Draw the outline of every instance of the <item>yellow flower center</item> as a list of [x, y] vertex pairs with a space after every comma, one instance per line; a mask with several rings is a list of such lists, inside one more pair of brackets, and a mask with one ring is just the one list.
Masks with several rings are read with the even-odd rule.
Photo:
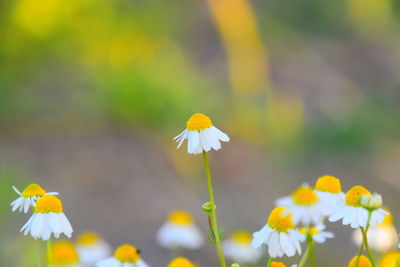
[[27, 186], [22, 193], [22, 196], [26, 198], [36, 196], [44, 196], [46, 192], [40, 185], [36, 184], [31, 184]]
[[340, 179], [337, 178], [333, 176], [327, 175], [326, 175], [319, 178], [318, 179], [315, 185], [315, 189], [319, 191], [327, 192], [332, 193], [340, 193], [341, 191], [341, 184]]
[[189, 225], [193, 223], [193, 219], [191, 215], [187, 212], [182, 210], [178, 210], [171, 213], [168, 218], [168, 222], [173, 223], [171, 224], [186, 226], [184, 225]]
[[62, 207], [62, 203], [60, 199], [53, 195], [46, 195], [37, 200], [37, 201], [34, 213], [47, 213], [51, 212], [60, 213], [63, 211]]
[[247, 231], [242, 230], [240, 231], [235, 232], [231, 235], [231, 239], [235, 242], [239, 244], [245, 244], [243, 245], [250, 244], [252, 240], [252, 235]]
[[68, 241], [57, 241], [52, 245], [51, 250], [51, 260], [49, 264], [56, 265], [61, 265], [76, 264], [80, 261], [79, 260], [78, 254], [74, 247], [72, 243]]
[[358, 186], [354, 186], [346, 193], [345, 200], [346, 204], [350, 206], [359, 207], [361, 207], [361, 205], [359, 202], [359, 198], [364, 195], [369, 195], [372, 193], [362, 186], [356, 185]]
[[[360, 256], [356, 256], [349, 262], [348, 267], [367, 267], [372, 267], [372, 265], [368, 258], [362, 255]], [[358, 257], [358, 265], [356, 266], [357, 260]]]
[[284, 263], [280, 262], [272, 262], [270, 266], [273, 267], [286, 267], [286, 265]]
[[279, 232], [286, 232], [290, 229], [294, 229], [296, 227], [295, 226], [292, 220], [292, 215], [290, 214], [283, 214], [287, 212], [285, 207], [276, 207], [270, 214], [267, 223], [272, 229], [274, 229]]
[[319, 233], [320, 232], [317, 228], [313, 227], [307, 228], [306, 227], [302, 227], [301, 229], [300, 227], [300, 233], [306, 235], [308, 233], [312, 235], [312, 236]]
[[199, 131], [204, 129], [209, 128], [212, 126], [212, 122], [209, 117], [201, 113], [197, 113], [193, 115], [192, 115], [187, 122], [187, 129], [193, 131]]
[[137, 262], [140, 258], [140, 255], [137, 249], [133, 246], [126, 244], [124, 244], [117, 248], [114, 253], [114, 257], [120, 261], [120, 262], [127, 263], [133, 263]]
[[390, 267], [399, 266], [398, 264], [400, 261], [400, 252], [398, 251], [392, 251], [383, 255], [383, 256], [380, 261], [380, 266], [383, 267]]
[[392, 214], [390, 210], [388, 208], [384, 207], [382, 208], [390, 214], [384, 214], [384, 219], [380, 225], [385, 226], [393, 225], [393, 218], [391, 214]]
[[293, 192], [292, 197], [295, 203], [299, 205], [311, 205], [317, 202], [318, 201], [318, 197], [317, 195], [311, 187], [307, 186], [301, 186]]
[[168, 267], [195, 267], [195, 265], [185, 258], [181, 257], [177, 257], [179, 258], [176, 258], [169, 263]]
[[99, 242], [101, 238], [100, 237], [97, 233], [93, 232], [83, 232], [78, 238], [77, 243], [81, 245], [90, 246], [91, 246]]

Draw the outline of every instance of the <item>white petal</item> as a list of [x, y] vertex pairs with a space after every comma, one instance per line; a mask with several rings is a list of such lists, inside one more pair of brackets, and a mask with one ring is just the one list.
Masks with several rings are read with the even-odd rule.
[[186, 129], [183, 131], [178, 135], [173, 138], [173, 140], [177, 140], [184, 135], [187, 131], [187, 129]]
[[36, 216], [32, 222], [31, 233], [32, 237], [36, 238], [41, 236], [44, 224], [44, 214], [40, 213], [36, 213]]
[[286, 233], [282, 232], [281, 232], [279, 236], [280, 238], [280, 242], [282, 246], [282, 247], [285, 252], [287, 256], [291, 257], [295, 255], [295, 249], [291, 242], [290, 241]]
[[13, 190], [18, 194], [21, 196], [22, 196], [22, 193], [14, 186], [12, 186]]
[[268, 240], [270, 235], [273, 230], [267, 225], [265, 225], [260, 231], [253, 233], [253, 239], [251, 244], [254, 248], [258, 248], [259, 247]]
[[229, 142], [230, 140], [229, 136], [221, 131], [217, 128], [213, 126], [211, 127], [213, 130], [217, 135], [219, 140], [223, 141], [224, 142]]
[[208, 152], [211, 148], [211, 142], [209, 135], [208, 137], [208, 133], [207, 129], [203, 129], [205, 130], [201, 130], [199, 134], [200, 138], [200, 141], [201, 145], [206, 152]]
[[195, 131], [188, 131], [188, 153], [193, 154], [196, 148], [199, 146], [200, 142], [199, 132]]

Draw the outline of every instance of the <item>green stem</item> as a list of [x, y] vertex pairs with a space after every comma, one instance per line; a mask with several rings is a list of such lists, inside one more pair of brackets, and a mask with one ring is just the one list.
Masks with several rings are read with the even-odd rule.
[[315, 255], [314, 251], [315, 243], [311, 236], [310, 237], [308, 241], [308, 242], [310, 249], [309, 255], [310, 259], [310, 267], [315, 267], [316, 265]]
[[47, 241], [47, 264], [50, 265], [52, 261], [51, 256], [51, 249], [52, 251], [51, 244], [51, 237], [49, 237], [49, 239]]
[[267, 263], [267, 267], [270, 267], [273, 261], [273, 258], [271, 257], [269, 257], [269, 259]]
[[216, 247], [218, 252], [220, 262], [222, 267], [226, 267], [226, 264], [220, 240], [218, 223], [217, 222], [216, 207], [215, 203], [213, 190], [212, 181], [209, 164], [207, 154], [203, 149], [203, 155], [205, 171], [206, 171], [207, 181], [208, 188], [210, 200], [212, 206], [211, 211], [212, 230], [214, 234]]
[[[367, 231], [362, 227], [360, 227], [362, 232], [365, 248], [369, 259], [372, 265], [372, 267], [373, 267], [377, 266], [375, 264], [374, 258], [369, 246], [367, 235]], [[368, 224], [367, 227], [368, 229]]]
[[356, 257], [355, 267], [358, 267], [359, 265], [359, 261], [360, 257], [362, 254], [364, 248], [364, 244], [363, 240], [362, 240], [358, 254], [357, 259]]
[[298, 266], [299, 267], [303, 267], [307, 261], [308, 258], [310, 253], [310, 248], [311, 246], [309, 245], [306, 250]]

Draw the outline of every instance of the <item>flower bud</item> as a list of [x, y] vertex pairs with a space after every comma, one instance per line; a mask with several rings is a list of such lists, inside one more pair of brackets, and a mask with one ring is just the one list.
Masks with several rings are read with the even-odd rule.
[[203, 211], [207, 213], [211, 213], [213, 209], [214, 208], [214, 211], [216, 208], [215, 204], [214, 207], [213, 206], [211, 202], [205, 202], [202, 206]]
[[234, 263], [230, 266], [233, 267], [240, 267], [240, 266], [238, 263]]
[[368, 195], [364, 195], [359, 198], [359, 202], [362, 206], [363, 207], [367, 209], [372, 210], [376, 209], [381, 208], [382, 204], [382, 197], [380, 194], [374, 193], [375, 194]]

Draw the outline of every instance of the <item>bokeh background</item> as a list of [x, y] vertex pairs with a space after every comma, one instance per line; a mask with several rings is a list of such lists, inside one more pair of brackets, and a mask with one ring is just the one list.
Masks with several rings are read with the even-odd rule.
[[[16, 196], [10, 185], [23, 189], [28, 183], [37, 182], [50, 191], [60, 191], [65, 211], [77, 233], [86, 230], [97, 230], [114, 245], [129, 242], [141, 248], [143, 257], [152, 267], [166, 266], [170, 253], [157, 245], [154, 236], [169, 212], [175, 209], [186, 209], [192, 212], [201, 228], [206, 232], [206, 219], [200, 207], [208, 199], [201, 157], [187, 154], [184, 149], [178, 151], [172, 138], [184, 129], [186, 120], [195, 112], [203, 112], [211, 117], [215, 125], [230, 135], [232, 140], [219, 151], [211, 153], [211, 164], [215, 182], [219, 219], [227, 234], [241, 227], [254, 232], [264, 224], [276, 198], [286, 195], [303, 182], [313, 184], [320, 175], [331, 174], [341, 178], [344, 190], [358, 183], [383, 195], [384, 203], [394, 212], [395, 222], [399, 226], [400, 106], [400, 2], [395, 0], [342, 0], [330, 1], [246, 0], [160, 1], [138, 0], [17, 0], [0, 2], [0, 266], [32, 267], [33, 241], [17, 233], [29, 216], [11, 213], [9, 204]], [[317, 248], [318, 266], [344, 266], [357, 251], [349, 236], [352, 230], [337, 223], [327, 225], [338, 237]], [[217, 266], [215, 252], [209, 243], [203, 250], [184, 254], [202, 266]]]

